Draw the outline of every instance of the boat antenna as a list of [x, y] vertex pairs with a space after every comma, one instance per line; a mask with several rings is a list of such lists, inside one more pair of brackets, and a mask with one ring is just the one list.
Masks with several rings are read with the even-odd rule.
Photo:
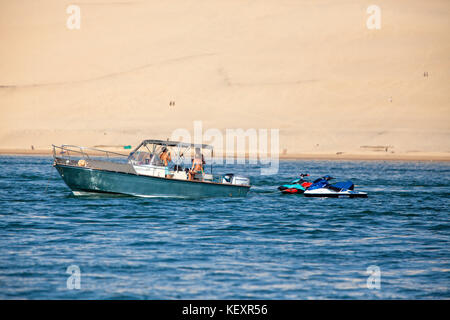
[[211, 171], [211, 176], [213, 173], [213, 163], [214, 153], [214, 149], [211, 149], [211, 165], [210, 163]]

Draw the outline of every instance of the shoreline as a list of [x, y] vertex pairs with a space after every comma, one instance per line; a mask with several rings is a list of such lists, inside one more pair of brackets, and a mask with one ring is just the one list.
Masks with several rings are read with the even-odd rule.
[[[404, 153], [398, 153], [394, 154], [390, 153], [372, 153], [368, 154], [352, 153], [342, 153], [338, 154], [328, 153], [315, 153], [293, 154], [279, 154], [279, 160], [336, 160], [359, 161], [427, 161], [450, 162], [450, 153], [443, 153], [439, 152], [433, 153], [427, 153], [425, 152], [421, 153], [417, 152], [416, 154]], [[53, 152], [51, 149], [38, 149], [34, 150], [24, 149], [0, 149], [0, 156], [52, 156]], [[98, 155], [94, 153], [89, 153], [93, 155]]]

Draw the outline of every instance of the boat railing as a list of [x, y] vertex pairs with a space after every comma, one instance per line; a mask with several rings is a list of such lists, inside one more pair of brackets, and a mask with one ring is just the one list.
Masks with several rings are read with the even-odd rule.
[[[93, 157], [105, 157], [109, 159], [113, 157], [128, 157], [128, 154], [123, 154], [116, 152], [105, 150], [95, 148], [78, 146], [72, 145], [62, 145], [60, 146], [52, 145], [53, 149], [53, 154], [54, 158], [58, 157], [58, 156], [62, 157], [67, 158], [71, 161], [71, 157], [75, 157], [84, 159], [89, 160]], [[59, 152], [56, 151], [59, 150]]]

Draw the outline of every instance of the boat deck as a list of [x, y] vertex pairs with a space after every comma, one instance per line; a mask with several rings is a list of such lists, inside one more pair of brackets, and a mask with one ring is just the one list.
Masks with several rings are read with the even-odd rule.
[[[132, 165], [128, 163], [117, 163], [113, 162], [94, 159], [87, 159], [80, 163], [81, 160], [76, 160], [58, 157], [55, 157], [55, 165], [62, 165], [79, 167], [83, 167], [93, 169], [124, 173], [133, 174], [137, 175], [137, 173]], [[83, 163], [85, 165], [79, 165]]]

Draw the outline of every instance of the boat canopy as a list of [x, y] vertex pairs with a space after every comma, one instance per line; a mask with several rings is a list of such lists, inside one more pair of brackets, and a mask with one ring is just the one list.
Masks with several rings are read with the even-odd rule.
[[213, 146], [206, 144], [200, 144], [188, 143], [176, 141], [157, 140], [149, 139], [150, 140], [145, 140], [140, 143], [134, 150], [133, 152], [137, 151], [139, 149], [143, 146], [145, 146], [149, 144], [158, 145], [169, 147], [195, 148], [208, 149], [213, 150]]

